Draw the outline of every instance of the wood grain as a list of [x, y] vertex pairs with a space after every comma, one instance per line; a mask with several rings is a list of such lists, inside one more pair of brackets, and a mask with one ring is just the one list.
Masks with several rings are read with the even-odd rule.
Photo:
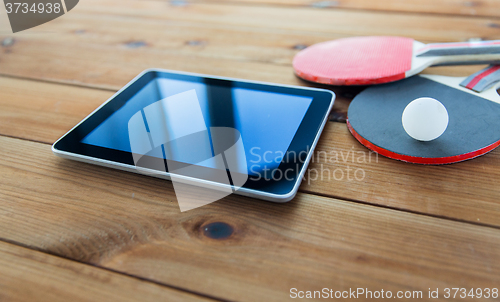
[[4, 242], [0, 242], [0, 301], [8, 302], [25, 301], [48, 301], [52, 302], [85, 301], [214, 301], [207, 298], [202, 298], [196, 295], [187, 293], [116, 273], [92, 266], [50, 255]]
[[[479, 37], [487, 39], [500, 38], [500, 30], [487, 26], [491, 20], [483, 18], [445, 17], [350, 11], [331, 11], [295, 8], [247, 6], [220, 4], [190, 4], [186, 6], [170, 6], [158, 1], [105, 0], [99, 1], [89, 0], [79, 4], [71, 13], [27, 32], [15, 36], [14, 42], [0, 47], [0, 74], [118, 89], [145, 68], [155, 67], [290, 84], [305, 84], [293, 75], [291, 60], [300, 48], [322, 41], [355, 35], [404, 35], [426, 42], [460, 41]], [[447, 69], [450, 75], [468, 75], [480, 69], [474, 66]], [[0, 41], [13, 37], [2, 35]]]
[[[288, 204], [275, 204], [233, 195], [207, 206], [181, 214], [170, 182], [57, 158], [51, 153], [49, 145], [145, 68], [156, 67], [288, 84], [311, 85], [294, 77], [290, 62], [299, 49], [317, 42], [356, 35], [402, 35], [426, 42], [464, 41], [473, 38], [500, 39], [498, 3], [492, 0], [394, 1], [339, 0], [335, 1], [294, 0], [143, 1], [131, 0], [85, 0], [64, 17], [17, 35], [0, 35], [0, 75], [0, 112], [0, 301], [75, 301], [118, 300], [123, 301], [200, 300], [199, 294], [217, 299], [245, 301], [288, 301], [290, 288], [305, 290], [364, 288], [372, 290], [421, 290], [425, 298], [429, 288], [461, 287], [470, 288], [498, 287], [500, 283], [500, 203], [499, 176], [500, 150], [470, 162], [441, 167], [427, 167], [406, 164], [371, 155], [351, 137], [343, 123], [328, 123], [300, 193]], [[429, 68], [424, 72], [465, 77], [483, 66]], [[346, 111], [350, 99], [362, 88], [331, 88], [340, 96], [335, 111]], [[324, 169], [334, 174], [314, 180], [310, 178]]]
[[113, 91], [85, 88], [66, 85], [58, 85], [34, 81], [0, 77], [0, 134], [48, 143], [52, 143], [69, 130], [106, 100], [113, 95]]
[[189, 3], [183, 6], [158, 1], [112, 0], [101, 1], [97, 0], [88, 0], [87, 4], [78, 7], [79, 11], [101, 15], [128, 17], [147, 17], [151, 20], [165, 20], [202, 23], [213, 26], [217, 25], [243, 27], [260, 29], [265, 28], [273, 31], [278, 30], [318, 33], [335, 33], [347, 35], [404, 35], [420, 40], [450, 41], [452, 39], [465, 39], [475, 37], [479, 33], [486, 37], [491, 35], [496, 37], [500, 34], [498, 29], [488, 24], [496, 22], [497, 18], [478, 18], [455, 16], [439, 16], [415, 14], [399, 14], [369, 11], [333, 10], [325, 10], [310, 8], [282, 7], [243, 5], [231, 5], [216, 3], [209, 4], [203, 3]]
[[500, 188], [496, 185], [500, 180], [500, 148], [481, 157], [465, 162], [442, 166], [428, 166], [405, 163], [379, 156], [365, 148], [351, 136], [345, 124], [329, 123], [323, 134], [308, 173], [309, 179], [304, 181], [301, 187], [303, 191], [335, 197], [361, 201], [411, 211], [489, 225], [500, 226]]
[[[327, 124], [319, 143], [306, 178], [301, 187], [306, 192], [362, 202], [476, 223], [500, 226], [500, 189], [496, 185], [500, 180], [500, 150], [496, 150], [482, 157], [466, 162], [452, 165], [435, 167], [409, 164], [387, 159], [369, 152], [350, 135], [345, 124], [331, 122]], [[89, 114], [105, 100], [111, 96], [114, 92], [87, 88], [0, 77], [0, 134], [32, 140], [51, 144]]]
[[[247, 198], [232, 196], [198, 209], [180, 213], [170, 182], [152, 178], [57, 158], [51, 153], [49, 145], [0, 136], [0, 238], [58, 255], [216, 297], [241, 301], [281, 301], [289, 298], [290, 287], [306, 290], [321, 290], [324, 286], [341, 291], [356, 286], [377, 290], [421, 290], [425, 292], [431, 287], [495, 287], [500, 281], [500, 230], [300, 193], [293, 201], [285, 204], [275, 204]], [[218, 233], [210, 227], [214, 222], [229, 230], [226, 236], [217, 238]]]
[[337, 0], [333, 1], [311, 0], [214, 0], [195, 0], [192, 2], [221, 3], [241, 3], [257, 5], [278, 5], [308, 7], [334, 9], [341, 8], [367, 10], [370, 11], [380, 11], [401, 12], [414, 14], [415, 13], [420, 13], [446, 15], [483, 16], [496, 17], [500, 17], [500, 4], [495, 0], [475, 0], [471, 1], [457, 0], [442, 0], [438, 1], [434, 0], [407, 1], [393, 0], [381, 0], [377, 1], [363, 0]]
[[[310, 192], [357, 200], [425, 213], [490, 224], [498, 225], [496, 217], [500, 211], [498, 202], [500, 193], [493, 185], [499, 177], [497, 166], [498, 158], [496, 151], [480, 159], [452, 166], [430, 167], [411, 165], [371, 155], [350, 136], [344, 124], [329, 124], [324, 132], [311, 167], [310, 176], [314, 179], [322, 168], [330, 174], [314, 180], [306, 181], [302, 188]], [[0, 86], [2, 93], [0, 105], [3, 109], [0, 115], [0, 134], [52, 143], [110, 96], [112, 92], [4, 78], [0, 78]], [[486, 168], [477, 169], [479, 161], [488, 163], [487, 180], [478, 185], [476, 182]], [[447, 184], [448, 190], [440, 188], [433, 189], [435, 178], [443, 177], [442, 182]], [[463, 194], [472, 190], [478, 190], [473, 193], [477, 198], [471, 202], [469, 194]], [[420, 193], [412, 196], [406, 196], [409, 189]], [[401, 172], [408, 174], [407, 181], [401, 181]], [[459, 177], [462, 174], [478, 176], [470, 178]], [[359, 179], [363, 177], [361, 181], [355, 179], [354, 172]], [[462, 203], [457, 203], [458, 198]]]

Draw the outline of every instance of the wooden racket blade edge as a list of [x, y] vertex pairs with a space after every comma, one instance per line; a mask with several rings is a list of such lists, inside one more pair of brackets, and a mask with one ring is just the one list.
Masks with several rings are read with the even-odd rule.
[[294, 69], [296, 76], [302, 79], [310, 82], [330, 85], [339, 86], [356, 86], [373, 85], [380, 84], [397, 81], [406, 78], [406, 74], [402, 73], [395, 75], [380, 78], [364, 79], [346, 79], [332, 78], [316, 76], [309, 74], [304, 73]]

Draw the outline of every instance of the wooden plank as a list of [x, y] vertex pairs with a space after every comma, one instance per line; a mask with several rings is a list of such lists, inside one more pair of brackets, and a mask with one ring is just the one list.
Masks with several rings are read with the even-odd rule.
[[[209, 0], [195, 0], [192, 2], [221, 3], [240, 3], [258, 5], [278, 5], [308, 7], [335, 9], [339, 8], [368, 10], [394, 12], [435, 14], [450, 15], [479, 16], [496, 17], [500, 17], [499, 3], [495, 0], [476, 0], [472, 1], [454, 0], [427, 0], [411, 1], [389, 0], [369, 1], [371, 0], [333, 0], [335, 1], [323, 0], [219, 0], [215, 1]], [[493, 28], [495, 23], [491, 23]]]
[[[338, 290], [360, 287], [376, 290], [420, 290], [427, 294], [428, 288], [463, 287], [497, 287], [500, 281], [500, 230], [496, 229], [299, 193], [298, 197], [286, 204], [277, 204], [234, 196], [188, 212], [180, 213], [170, 182], [152, 178], [57, 158], [51, 152], [49, 145], [0, 136], [0, 238], [69, 258], [220, 298], [241, 301], [281, 301], [289, 298], [290, 289], [319, 290], [326, 287]], [[228, 231], [228, 236], [217, 239], [210, 226], [213, 222]]]
[[499, 33], [496, 27], [487, 25], [496, 22], [497, 18], [477, 18], [454, 16], [411, 14], [399, 14], [369, 11], [333, 10], [325, 10], [309, 8], [260, 6], [248, 5], [231, 5], [220, 3], [191, 3], [183, 6], [157, 1], [118, 0], [89, 0], [78, 7], [79, 13], [92, 13], [96, 15], [101, 15], [127, 17], [146, 17], [152, 20], [165, 20], [203, 23], [209, 25], [228, 25], [240, 27], [263, 28], [273, 31], [281, 30], [317, 33], [335, 33], [347, 35], [402, 35], [421, 40], [440, 41], [460, 40], [476, 37], [480, 33], [482, 38], [491, 37], [498, 37]]
[[[0, 56], [0, 74], [84, 84], [117, 89], [141, 71], [150, 67], [164, 68], [291, 84], [306, 84], [294, 77], [290, 62], [299, 48], [321, 41], [354, 35], [388, 34], [409, 36], [424, 41], [459, 41], [477, 37], [490, 38], [500, 38], [500, 31], [487, 26], [488, 20], [476, 18], [425, 16], [412, 16], [393, 14], [350, 11], [327, 11], [311, 9], [272, 7], [239, 6], [219, 4], [193, 4], [186, 6], [168, 6], [161, 2], [151, 1], [142, 2], [121, 0], [98, 1], [90, 0], [81, 3], [68, 15], [26, 32], [17, 34], [13, 41], [10, 36], [1, 36]], [[467, 75], [477, 71], [479, 67], [461, 67], [448, 70], [450, 75]], [[305, 22], [297, 22], [298, 17], [303, 18]]]
[[[363, 147], [350, 135], [345, 124], [337, 123], [328, 123], [325, 129], [310, 167], [309, 178], [304, 181], [301, 190], [312, 193], [359, 201], [411, 211], [489, 225], [500, 226], [500, 190], [496, 184], [500, 181], [500, 150], [496, 150], [480, 158], [466, 162], [447, 166], [435, 167], [408, 164], [376, 156]], [[0, 134], [48, 143], [52, 143], [69, 130], [114, 93], [114, 92], [71, 86], [0, 77]]]
[[0, 134], [48, 143], [52, 143], [69, 130], [106, 100], [113, 95], [115, 91], [110, 91], [84, 88], [67, 85], [62, 85], [0, 77]]
[[[116, 91], [111, 90], [93, 89], [68, 85], [52, 84], [5, 77], [0, 76], [0, 134], [48, 143], [53, 143], [61, 136], [113, 95]], [[335, 104], [334, 109], [342, 112], [347, 110], [350, 98], [339, 95]]]
[[500, 226], [500, 188], [496, 185], [500, 180], [500, 148], [481, 157], [465, 162], [442, 166], [428, 166], [405, 163], [383, 157], [371, 152], [352, 137], [344, 123], [329, 123], [317, 148], [316, 156], [309, 168], [309, 180], [306, 179], [301, 187], [303, 191], [330, 196], [366, 202], [401, 209], [484, 224]]
[[0, 241], [0, 301], [10, 302], [21, 301], [48, 301], [52, 302], [83, 301], [211, 301], [212, 300], [159, 285], [92, 266], [61, 258]]

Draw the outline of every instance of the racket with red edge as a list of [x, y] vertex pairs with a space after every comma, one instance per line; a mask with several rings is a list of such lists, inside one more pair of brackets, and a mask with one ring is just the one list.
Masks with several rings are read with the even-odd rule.
[[366, 85], [386, 83], [407, 78], [420, 72], [429, 66], [442, 65], [453, 65], [476, 64], [500, 62], [500, 40], [494, 41], [488, 41], [453, 43], [425, 44], [406, 37], [379, 36], [344, 38], [315, 44], [301, 51], [294, 57], [293, 66], [296, 74], [305, 80], [324, 84], [339, 85]]
[[[420, 75], [392, 83], [369, 87], [355, 97], [349, 106], [347, 125], [353, 136], [362, 144], [368, 148], [386, 157], [408, 162], [422, 164], [446, 164], [458, 162], [474, 158], [487, 153], [500, 145], [500, 97], [496, 90], [500, 83], [500, 66], [491, 66], [467, 78], [461, 77], [451, 77], [432, 75]], [[432, 141], [419, 141], [409, 136], [402, 125], [402, 114], [408, 104], [414, 100], [422, 97], [431, 97], [442, 103], [448, 112], [449, 120], [448, 126], [442, 135]]]

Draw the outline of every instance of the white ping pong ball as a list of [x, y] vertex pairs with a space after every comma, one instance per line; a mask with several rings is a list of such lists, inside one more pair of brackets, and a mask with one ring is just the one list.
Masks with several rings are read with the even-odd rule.
[[406, 107], [402, 115], [402, 121], [403, 127], [407, 134], [413, 138], [420, 141], [430, 141], [436, 139], [444, 133], [448, 125], [449, 119], [448, 113], [444, 105], [437, 100], [429, 97], [421, 97], [410, 102]]

